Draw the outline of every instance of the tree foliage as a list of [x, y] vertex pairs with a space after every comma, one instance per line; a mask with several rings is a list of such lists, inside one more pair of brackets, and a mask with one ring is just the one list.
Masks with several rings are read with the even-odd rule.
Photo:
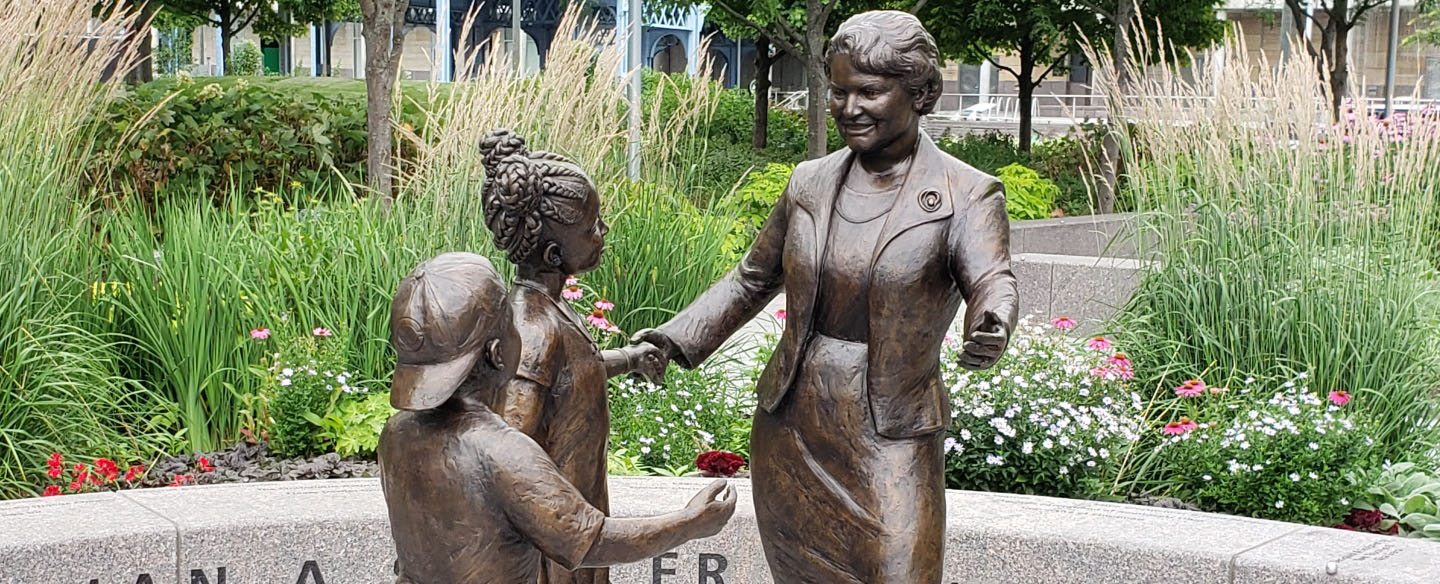
[[[1079, 54], [1084, 43], [1111, 47], [1117, 22], [1129, 22], [1128, 16], [1137, 7], [1147, 34], [1129, 37], [1145, 41], [1144, 50], [1153, 55], [1171, 48], [1204, 46], [1224, 35], [1224, 23], [1215, 18], [1216, 0], [949, 0], [942, 2], [927, 2], [918, 13], [936, 40], [944, 56], [976, 65], [987, 61], [1014, 77], [1019, 85], [1022, 150], [1029, 150], [1032, 94], [1050, 75], [1067, 71], [1072, 54]], [[1002, 64], [995, 57], [1005, 53], [1020, 59], [1017, 68]]]

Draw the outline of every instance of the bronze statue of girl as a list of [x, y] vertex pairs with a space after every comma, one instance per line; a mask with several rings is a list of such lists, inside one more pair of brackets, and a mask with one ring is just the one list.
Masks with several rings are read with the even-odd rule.
[[[568, 277], [593, 270], [599, 262], [608, 228], [600, 216], [600, 196], [585, 171], [559, 154], [528, 150], [522, 138], [507, 130], [492, 131], [480, 144], [487, 176], [483, 204], [486, 222], [498, 246], [518, 268], [508, 299], [522, 340], [517, 373], [505, 388], [504, 421], [534, 439], [551, 456], [563, 475], [597, 508], [608, 513], [607, 472], [609, 423], [607, 378], [636, 372], [652, 379], [662, 378], [666, 359], [656, 346], [646, 344], [601, 352], [584, 321], [560, 295]], [[557, 562], [549, 562], [539, 581], [545, 584], [608, 583], [608, 570], [601, 568], [571, 572]]]

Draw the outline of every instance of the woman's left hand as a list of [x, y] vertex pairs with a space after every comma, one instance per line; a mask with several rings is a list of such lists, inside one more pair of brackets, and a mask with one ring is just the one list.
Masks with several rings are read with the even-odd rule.
[[969, 370], [980, 370], [988, 368], [998, 361], [1008, 344], [1008, 331], [995, 315], [987, 312], [981, 322], [967, 335], [968, 339], [964, 342], [959, 360], [959, 366]]

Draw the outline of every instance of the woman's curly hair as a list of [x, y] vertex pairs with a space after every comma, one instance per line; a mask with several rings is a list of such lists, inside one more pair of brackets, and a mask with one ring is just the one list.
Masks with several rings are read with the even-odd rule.
[[496, 245], [505, 251], [510, 260], [517, 265], [527, 262], [539, 247], [546, 220], [565, 225], [572, 225], [581, 219], [582, 213], [575, 205], [565, 203], [582, 201], [593, 186], [588, 176], [572, 161], [561, 155], [542, 151], [530, 152], [522, 138], [507, 129], [496, 129], [487, 134], [480, 144], [486, 178], [483, 194], [483, 208], [486, 224], [494, 236]]

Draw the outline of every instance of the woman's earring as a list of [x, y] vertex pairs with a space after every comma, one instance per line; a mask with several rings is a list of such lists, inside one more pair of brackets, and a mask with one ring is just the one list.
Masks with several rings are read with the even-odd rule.
[[546, 247], [544, 253], [544, 259], [552, 268], [558, 268], [563, 264], [563, 259], [560, 247], [557, 243], [551, 242]]

